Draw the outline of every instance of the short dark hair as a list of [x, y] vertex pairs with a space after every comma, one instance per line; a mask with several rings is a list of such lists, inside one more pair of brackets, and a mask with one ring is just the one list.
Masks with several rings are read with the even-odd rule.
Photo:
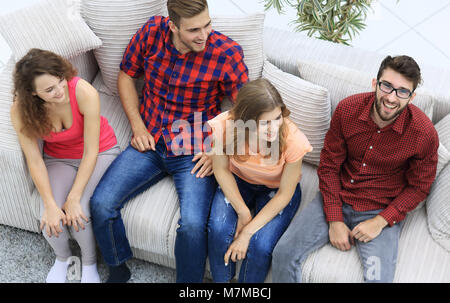
[[396, 56], [395, 57], [387, 56], [382, 62], [379, 69], [377, 76], [377, 80], [379, 80], [383, 73], [385, 69], [389, 68], [399, 73], [405, 77], [409, 81], [413, 82], [413, 92], [419, 84], [421, 84], [422, 80], [420, 68], [417, 63], [414, 59], [410, 57], [405, 55]]
[[203, 12], [208, 6], [207, 1], [205, 0], [167, 0], [167, 7], [170, 20], [179, 28], [181, 18], [190, 18], [195, 16]]

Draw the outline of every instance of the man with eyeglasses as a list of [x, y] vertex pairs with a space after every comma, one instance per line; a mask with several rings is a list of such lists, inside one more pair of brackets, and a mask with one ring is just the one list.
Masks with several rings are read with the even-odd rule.
[[273, 253], [272, 270], [273, 282], [302, 282], [301, 264], [310, 253], [329, 242], [336, 248], [342, 251], [349, 251], [354, 244], [362, 261], [365, 282], [392, 282], [394, 278], [400, 232], [406, 214], [415, 209], [420, 202], [426, 199], [435, 177], [438, 157], [437, 153], [439, 142], [437, 133], [432, 123], [424, 113], [411, 103], [416, 95], [415, 90], [421, 81], [420, 68], [412, 58], [407, 56], [388, 57], [381, 64], [377, 76], [372, 82], [373, 92], [357, 94], [344, 99], [338, 105], [334, 113], [325, 140], [318, 171], [320, 191], [316, 197], [301, 213], [296, 216], [278, 243]]

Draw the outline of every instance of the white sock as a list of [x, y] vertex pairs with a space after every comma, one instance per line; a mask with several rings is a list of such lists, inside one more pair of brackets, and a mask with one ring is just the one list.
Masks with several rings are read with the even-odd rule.
[[65, 283], [67, 274], [68, 265], [67, 261], [60, 261], [56, 259], [54, 264], [50, 270], [48, 274], [46, 279], [46, 283]]
[[101, 283], [97, 268], [97, 264], [93, 264], [91, 265], [83, 265], [82, 268], [82, 274], [81, 283]]

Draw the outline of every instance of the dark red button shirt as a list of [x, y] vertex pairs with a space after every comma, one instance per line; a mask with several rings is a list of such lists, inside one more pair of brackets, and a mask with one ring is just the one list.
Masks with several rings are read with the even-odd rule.
[[236, 97], [239, 89], [248, 79], [248, 70], [243, 60], [244, 56], [241, 46], [226, 36], [213, 30], [208, 38], [205, 49], [201, 52], [189, 52], [185, 54], [180, 54], [172, 43], [168, 17], [155, 16], [150, 18], [142, 28], [138, 30], [131, 40], [125, 52], [120, 66], [121, 70], [134, 78], [145, 76], [145, 84], [140, 102], [140, 113], [148, 130], [157, 142], [161, 135], [165, 140], [169, 156], [184, 154], [193, 154], [203, 150], [203, 140], [210, 134], [210, 129], [202, 129], [205, 122], [213, 118], [220, 113], [220, 104], [224, 97], [228, 96], [233, 102]]
[[330, 124], [330, 128], [326, 136], [318, 170], [319, 180], [319, 185], [324, 201], [324, 209], [327, 221], [343, 221], [342, 203], [350, 204], [355, 211], [365, 211], [379, 209], [384, 209], [380, 214], [388, 222], [390, 226], [403, 220], [407, 213], [412, 210], [427, 197], [431, 186], [435, 178], [438, 156], [437, 152], [439, 144], [438, 135], [432, 123], [420, 109], [410, 103], [394, 122], [382, 129], [375, 124], [370, 116], [376, 94], [372, 92], [350, 96], [339, 103], [334, 113]]

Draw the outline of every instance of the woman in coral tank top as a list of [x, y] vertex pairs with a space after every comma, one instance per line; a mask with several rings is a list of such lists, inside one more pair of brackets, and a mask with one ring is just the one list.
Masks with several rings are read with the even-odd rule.
[[[15, 66], [14, 77], [14, 101], [11, 107], [11, 119], [26, 159], [31, 176], [42, 199], [40, 209], [40, 226], [44, 236], [56, 254], [56, 261], [47, 276], [46, 282], [65, 282], [68, 266], [67, 261], [72, 254], [69, 245], [69, 230], [81, 248], [82, 277], [81, 282], [100, 282], [96, 264], [96, 251], [95, 240], [90, 220], [89, 200], [99, 180], [109, 165], [120, 152], [114, 132], [106, 119], [100, 115], [100, 102], [98, 93], [87, 81], [76, 77], [76, 71], [67, 60], [51, 52], [32, 48]], [[39, 140], [44, 140], [43, 156], [39, 146]]]
[[212, 129], [213, 147], [212, 152], [213, 170], [219, 186], [213, 199], [208, 227], [208, 249], [211, 272], [215, 282], [226, 282], [231, 280], [235, 273], [235, 262], [242, 260], [238, 282], [264, 282], [270, 266], [273, 249], [295, 214], [301, 201], [301, 190], [299, 185], [303, 155], [313, 150], [306, 137], [288, 117], [290, 113], [276, 89], [268, 80], [259, 79], [245, 84], [239, 91], [235, 106], [228, 112], [224, 112], [208, 122]]

